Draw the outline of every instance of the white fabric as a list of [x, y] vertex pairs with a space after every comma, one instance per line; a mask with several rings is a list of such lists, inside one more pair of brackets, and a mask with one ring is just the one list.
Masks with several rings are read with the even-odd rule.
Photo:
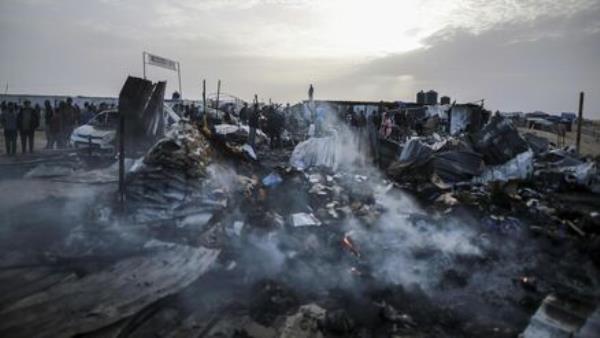
[[337, 168], [341, 150], [337, 143], [337, 136], [335, 133], [331, 136], [318, 138], [312, 137], [307, 140], [302, 142], [296, 146], [290, 158], [290, 164], [298, 170], [302, 170], [314, 166], [323, 166], [335, 169]]

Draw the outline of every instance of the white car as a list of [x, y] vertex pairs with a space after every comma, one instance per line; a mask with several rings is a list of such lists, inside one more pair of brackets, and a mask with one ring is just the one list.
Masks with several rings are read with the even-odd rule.
[[90, 146], [95, 149], [113, 151], [115, 146], [114, 142], [119, 121], [119, 114], [117, 110], [105, 110], [107, 111], [100, 112], [84, 125], [77, 128], [72, 132], [70, 139], [72, 145], [76, 148], [86, 148]]
[[[110, 151], [115, 151], [115, 145], [116, 134], [119, 122], [119, 115], [118, 110], [114, 109], [100, 112], [84, 125], [77, 128], [73, 131], [70, 137], [70, 141], [73, 147], [78, 148], [88, 148], [90, 145], [94, 149]], [[166, 125], [169, 126], [181, 119], [172, 109], [165, 104], [163, 108], [164, 115], [163, 116]]]

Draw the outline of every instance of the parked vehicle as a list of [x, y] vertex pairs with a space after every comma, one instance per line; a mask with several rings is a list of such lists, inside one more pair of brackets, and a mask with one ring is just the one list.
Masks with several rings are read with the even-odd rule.
[[[94, 149], [105, 151], [114, 151], [116, 144], [115, 140], [119, 121], [119, 115], [118, 110], [112, 109], [103, 111], [99, 113], [84, 125], [77, 128], [73, 131], [70, 137], [70, 141], [73, 147], [78, 148], [87, 148], [91, 146]], [[168, 106], [164, 105], [164, 117], [166, 125], [170, 125], [180, 120], [180, 117]]]

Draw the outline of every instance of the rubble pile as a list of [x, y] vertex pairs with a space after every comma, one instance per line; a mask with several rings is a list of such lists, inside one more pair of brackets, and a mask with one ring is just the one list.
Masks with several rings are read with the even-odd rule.
[[213, 208], [214, 204], [206, 194], [204, 187], [207, 176], [207, 168], [212, 161], [213, 156], [209, 142], [192, 124], [182, 120], [170, 130], [166, 137], [158, 141], [147, 153], [144, 157], [136, 162], [127, 174], [127, 187], [126, 194], [128, 202], [140, 217], [148, 219], [164, 218], [174, 211], [183, 209], [189, 206]]
[[[600, 230], [597, 226], [597, 211], [600, 174], [595, 160], [578, 156], [572, 151], [553, 148], [547, 140], [531, 135], [522, 138], [510, 121], [499, 116], [494, 116], [489, 123], [477, 132], [456, 137], [441, 137], [437, 135], [410, 139], [404, 145], [398, 160], [391, 164], [388, 171], [398, 184], [415, 193], [432, 208], [438, 207], [448, 213], [459, 207], [467, 207], [479, 213], [486, 223], [511, 223], [507, 219], [517, 216], [530, 223], [531, 228], [554, 238], [562, 233], [579, 237], [598, 236]], [[585, 198], [568, 200], [575, 195]]]
[[[342, 130], [311, 137], [291, 147], [266, 152], [267, 136], [259, 134], [257, 152], [246, 144], [249, 131], [246, 126], [222, 124], [201, 131], [183, 118], [128, 169], [126, 181], [126, 214], [116, 222], [93, 219], [64, 237], [62, 262], [77, 258], [75, 265], [60, 265], [60, 273], [47, 282], [47, 270], [30, 274], [41, 280], [27, 285], [24, 299], [0, 300], [0, 314], [10, 319], [0, 329], [5, 336], [29, 336], [41, 330], [63, 336], [280, 337], [515, 337], [522, 331], [530, 338], [552, 326], [551, 312], [557, 301], [547, 295], [576, 295], [589, 300], [576, 326], [568, 326], [562, 331], [590, 330], [583, 317], [598, 314], [594, 307], [599, 297], [600, 217], [597, 206], [599, 181], [597, 163], [529, 136], [521, 137], [511, 123], [496, 116], [480, 130], [465, 122], [467, 133], [451, 135], [441, 132], [406, 140], [385, 175], [355, 155]], [[115, 248], [118, 242], [125, 258], [98, 262], [87, 255]], [[54, 314], [53, 298], [68, 304], [66, 310]], [[34, 314], [43, 315], [43, 321], [36, 323]]]

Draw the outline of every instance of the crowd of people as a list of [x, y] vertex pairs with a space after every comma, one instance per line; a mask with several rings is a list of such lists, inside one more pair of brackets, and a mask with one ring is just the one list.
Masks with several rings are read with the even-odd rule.
[[[206, 121], [209, 127], [222, 123], [247, 125], [249, 129], [248, 144], [255, 148], [257, 130], [262, 130], [270, 139], [271, 148], [282, 147], [282, 136], [285, 130], [289, 134], [293, 134], [300, 130], [309, 131], [302, 137], [319, 136], [326, 132], [323, 127], [324, 122], [331, 110], [310, 100], [308, 106], [300, 108], [277, 104], [259, 104], [256, 98], [252, 104], [245, 103], [238, 109], [235, 104], [224, 103], [217, 109], [210, 109], [205, 115], [201, 105], [180, 103], [173, 106], [175, 112], [200, 124]], [[68, 147], [70, 135], [76, 127], [86, 123], [101, 111], [114, 107], [102, 102], [98, 107], [92, 103], [85, 102], [82, 109], [69, 98], [65, 100], [58, 102], [45, 101], [43, 107], [37, 104], [33, 106], [26, 100], [22, 105], [12, 102], [2, 102], [0, 108], [0, 123], [4, 130], [6, 153], [12, 156], [16, 154], [18, 136], [21, 141], [21, 149], [23, 153], [34, 151], [35, 130], [43, 123], [47, 141], [46, 148], [51, 149]], [[341, 110], [332, 112], [354, 129], [359, 151], [369, 153], [376, 161], [379, 156], [379, 143], [381, 139], [391, 139], [400, 126], [407, 125], [406, 111], [399, 109], [389, 110], [382, 105], [377, 109], [365, 111], [365, 107], [349, 105], [346, 111]], [[418, 120], [413, 129], [418, 131], [423, 128]], [[309, 97], [313, 94], [310, 88]]]
[[98, 107], [92, 103], [85, 102], [83, 108], [73, 102], [71, 98], [52, 104], [49, 100], [45, 101], [43, 107], [38, 104], [32, 105], [30, 101], [26, 100], [21, 104], [13, 102], [1, 102], [0, 107], [0, 124], [4, 130], [6, 152], [7, 156], [16, 156], [17, 150], [17, 139], [20, 138], [22, 153], [33, 153], [35, 148], [35, 132], [43, 123], [46, 139], [46, 149], [63, 148], [69, 146], [69, 138], [74, 129], [78, 126], [86, 123], [98, 113], [109, 108], [109, 104], [101, 103]]

